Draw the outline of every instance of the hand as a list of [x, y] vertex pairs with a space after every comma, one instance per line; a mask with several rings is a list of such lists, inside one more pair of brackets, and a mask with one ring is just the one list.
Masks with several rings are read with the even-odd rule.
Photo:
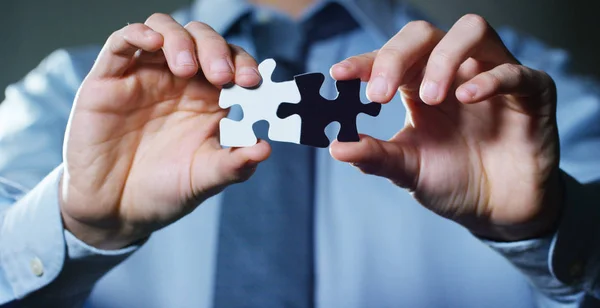
[[371, 100], [382, 103], [389, 103], [398, 88], [407, 109], [406, 127], [388, 141], [377, 140], [368, 136], [361, 136], [361, 141], [356, 143], [333, 143], [330, 149], [333, 157], [341, 161], [353, 163], [364, 172], [386, 177], [399, 186], [409, 189], [418, 201], [433, 212], [456, 221], [477, 235], [497, 240], [517, 240], [535, 237], [550, 231], [556, 222], [561, 204], [562, 188], [559, 178], [559, 146], [556, 119], [556, 89], [553, 81], [547, 74], [523, 66], [513, 57], [487, 22], [477, 15], [465, 15], [446, 33], [423, 21], [411, 22], [378, 51], [350, 58], [334, 66], [331, 71], [333, 78], [340, 80], [358, 78], [369, 82], [366, 93]]
[[65, 226], [80, 239], [98, 248], [111, 249], [119, 248], [146, 237], [152, 232], [169, 224], [189, 213], [200, 203], [219, 192], [227, 185], [245, 180], [253, 173], [258, 163], [265, 160], [270, 154], [270, 146], [263, 141], [250, 148], [222, 149], [218, 137], [219, 121], [228, 114], [218, 106], [220, 86], [232, 82], [245, 87], [256, 86], [260, 81], [256, 61], [239, 47], [230, 45], [210, 27], [198, 22], [192, 22], [183, 28], [168, 15], [154, 14], [143, 24], [131, 24], [111, 35], [77, 94], [68, 127], [64, 155], [65, 167], [61, 185], [61, 209]]

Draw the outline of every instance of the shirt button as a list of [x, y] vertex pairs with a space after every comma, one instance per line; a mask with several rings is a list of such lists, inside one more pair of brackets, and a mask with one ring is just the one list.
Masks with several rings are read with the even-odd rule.
[[30, 262], [30, 269], [33, 274], [38, 277], [41, 277], [44, 273], [44, 267], [42, 262], [38, 257], [34, 257]]

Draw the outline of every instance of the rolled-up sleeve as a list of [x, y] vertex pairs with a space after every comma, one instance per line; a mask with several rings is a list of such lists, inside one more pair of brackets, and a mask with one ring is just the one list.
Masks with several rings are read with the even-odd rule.
[[94, 47], [70, 51], [61, 50], [52, 54], [20, 82], [8, 87], [6, 98], [0, 105], [0, 306], [16, 301], [19, 307], [75, 307], [81, 305], [99, 278], [134, 252], [139, 246], [131, 246], [121, 250], [103, 251], [86, 245], [63, 228], [60, 211], [58, 191], [63, 168], [61, 164], [63, 139], [73, 99], [80, 84], [93, 63], [99, 49]]

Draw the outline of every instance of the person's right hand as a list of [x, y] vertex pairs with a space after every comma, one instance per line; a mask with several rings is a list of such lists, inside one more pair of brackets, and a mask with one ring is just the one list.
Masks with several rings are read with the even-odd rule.
[[210, 27], [196, 21], [183, 27], [166, 14], [154, 14], [143, 24], [131, 24], [111, 35], [77, 94], [66, 134], [64, 152], [64, 175], [61, 181], [60, 205], [65, 227], [82, 241], [101, 249], [118, 249], [141, 239], [188, 214], [199, 204], [231, 184], [246, 180], [254, 171], [258, 163], [267, 159], [270, 153], [270, 146], [264, 140], [250, 148], [222, 149], [218, 137], [219, 121], [228, 114], [218, 106], [220, 86], [232, 82], [245, 87], [256, 86], [260, 81], [256, 61], [240, 47], [230, 45]]

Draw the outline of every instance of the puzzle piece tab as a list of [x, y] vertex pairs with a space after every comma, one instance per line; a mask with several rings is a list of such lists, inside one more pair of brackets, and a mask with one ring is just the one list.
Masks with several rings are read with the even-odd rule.
[[336, 100], [329, 100], [322, 97], [320, 92], [325, 76], [319, 72], [295, 76], [295, 81], [300, 92], [301, 98], [300, 102], [282, 103], [277, 111], [277, 116], [285, 120], [298, 114], [302, 119], [302, 124], [299, 143], [317, 147], [329, 147], [330, 141], [324, 133], [326, 127], [332, 122], [338, 121], [341, 127], [337, 137], [339, 141], [346, 142], [359, 141], [356, 120], [358, 114], [363, 113], [373, 116], [379, 115], [382, 104], [374, 103], [363, 104], [360, 99], [360, 79], [335, 82], [338, 93]]
[[253, 130], [253, 124], [261, 120], [265, 120], [269, 122], [268, 138], [274, 141], [300, 143], [301, 127], [301, 117], [297, 115], [284, 119], [277, 117], [276, 113], [279, 106], [282, 102], [296, 103], [300, 102], [300, 94], [295, 82], [291, 81], [277, 83], [272, 81], [271, 77], [277, 65], [273, 59], [266, 59], [259, 66], [259, 71], [263, 79], [262, 84], [256, 89], [247, 89], [236, 85], [222, 90], [219, 100], [219, 107], [228, 108], [234, 105], [240, 105], [243, 111], [243, 120], [237, 121], [225, 118], [220, 121], [220, 139], [221, 145], [235, 147], [251, 146], [257, 143], [257, 138]]

